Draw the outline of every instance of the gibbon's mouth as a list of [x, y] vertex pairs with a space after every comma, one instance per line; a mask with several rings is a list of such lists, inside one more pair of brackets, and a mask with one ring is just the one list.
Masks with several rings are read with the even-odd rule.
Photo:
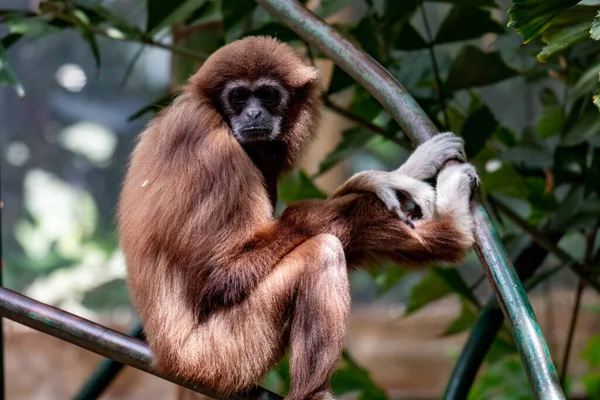
[[270, 136], [271, 130], [266, 128], [260, 127], [249, 127], [251, 128], [246, 128], [240, 131], [244, 135], [246, 139], [254, 139], [267, 138]]

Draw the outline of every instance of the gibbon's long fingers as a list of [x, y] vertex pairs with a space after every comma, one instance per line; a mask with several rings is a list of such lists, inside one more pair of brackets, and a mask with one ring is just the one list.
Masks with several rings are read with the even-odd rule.
[[321, 234], [309, 240], [294, 251], [293, 256], [300, 264], [311, 265], [301, 277], [295, 293], [290, 338], [290, 367], [292, 380], [288, 400], [313, 400], [329, 398], [329, 380], [336, 367], [344, 344], [347, 321], [350, 307], [350, 297], [347, 268], [343, 247], [338, 238], [328, 234]]
[[451, 132], [446, 132], [434, 136], [422, 144], [413, 152], [409, 158], [397, 171], [401, 174], [406, 175], [419, 180], [426, 180], [435, 177], [447, 161], [454, 159], [460, 161], [466, 161], [466, 156], [464, 150], [464, 140]]

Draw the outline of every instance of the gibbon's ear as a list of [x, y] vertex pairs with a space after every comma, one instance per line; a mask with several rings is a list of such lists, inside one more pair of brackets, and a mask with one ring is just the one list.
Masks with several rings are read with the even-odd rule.
[[303, 64], [300, 64], [292, 73], [289, 77], [289, 82], [291, 86], [300, 88], [309, 85], [313, 85], [318, 83], [320, 78], [319, 70], [315, 67]]

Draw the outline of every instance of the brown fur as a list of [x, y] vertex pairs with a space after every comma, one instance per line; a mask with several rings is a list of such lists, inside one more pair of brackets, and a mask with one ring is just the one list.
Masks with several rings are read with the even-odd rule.
[[[157, 367], [224, 393], [241, 391], [255, 384], [282, 355], [289, 343], [293, 381], [289, 399], [327, 398], [328, 382], [342, 349], [350, 301], [346, 265], [357, 266], [370, 257], [385, 257], [403, 264], [417, 265], [434, 261], [459, 261], [472, 241], [456, 227], [451, 215], [441, 215], [439, 219], [418, 222], [413, 231], [391, 214], [372, 193], [356, 193], [329, 200], [303, 201], [290, 206], [278, 220], [273, 218], [274, 183], [281, 174], [294, 165], [295, 159], [315, 132], [318, 120], [319, 100], [317, 73], [287, 46], [269, 38], [247, 38], [224, 47], [208, 59], [201, 69], [190, 79], [181, 96], [154, 119], [139, 139], [130, 163], [119, 202], [118, 213], [121, 244], [126, 257], [128, 280], [133, 302], [144, 325]], [[216, 100], [225, 82], [232, 79], [256, 79], [266, 76], [278, 79], [293, 96], [280, 142], [241, 147], [230, 132]]]

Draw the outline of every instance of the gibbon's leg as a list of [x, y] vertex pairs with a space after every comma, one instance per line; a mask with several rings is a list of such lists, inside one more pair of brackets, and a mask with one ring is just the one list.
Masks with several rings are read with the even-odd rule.
[[[329, 234], [320, 234], [310, 239], [297, 248], [284, 259], [284, 268], [299, 271], [296, 282], [290, 287], [281, 289], [280, 295], [288, 296], [293, 293], [293, 303], [291, 309], [290, 352], [291, 388], [287, 400], [315, 400], [334, 399], [329, 390], [329, 380], [338, 362], [344, 343], [348, 316], [350, 308], [350, 297], [347, 268], [342, 244], [337, 237]], [[275, 304], [280, 300], [273, 297]]]

